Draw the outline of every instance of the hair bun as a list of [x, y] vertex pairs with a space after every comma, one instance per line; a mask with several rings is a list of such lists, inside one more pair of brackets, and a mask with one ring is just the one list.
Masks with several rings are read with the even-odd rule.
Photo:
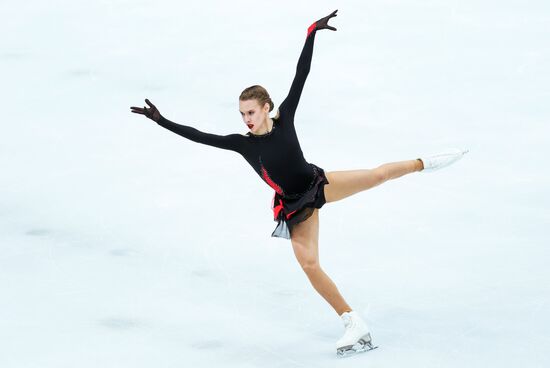
[[270, 113], [274, 108], [274, 104], [265, 88], [259, 85], [255, 85], [248, 87], [244, 90], [243, 90], [239, 98], [240, 101], [255, 100], [261, 107], [265, 106], [265, 103], [269, 103], [270, 107]]

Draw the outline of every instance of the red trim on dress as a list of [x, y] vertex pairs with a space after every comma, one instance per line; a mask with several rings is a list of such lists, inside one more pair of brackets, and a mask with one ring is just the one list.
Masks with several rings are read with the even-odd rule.
[[279, 203], [278, 205], [273, 207], [274, 215], [274, 220], [277, 220], [279, 216], [280, 211], [283, 210], [283, 203], [281, 199], [279, 199]]
[[262, 177], [278, 194], [283, 195], [283, 191], [281, 187], [274, 182], [269, 176], [266, 169], [262, 165], [261, 167]]
[[306, 39], [310, 34], [316, 27], [316, 22], [314, 22], [314, 23], [310, 25], [307, 31], [307, 34]]
[[[284, 205], [282, 199], [279, 198], [279, 203], [277, 206], [273, 206], [274, 218], [275, 222], [279, 217], [279, 215], [282, 210], [284, 214]], [[295, 210], [287, 214], [285, 214], [285, 216], [287, 220], [291, 218], [294, 213], [298, 211], [299, 210]], [[274, 196], [272, 205], [274, 204], [275, 194]]]

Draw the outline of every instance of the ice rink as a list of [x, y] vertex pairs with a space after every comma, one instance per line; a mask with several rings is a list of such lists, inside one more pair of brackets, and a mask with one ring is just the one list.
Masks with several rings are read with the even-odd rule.
[[[345, 367], [550, 367], [550, 194], [550, 138], [550, 4], [546, 1], [286, 1], [170, 1], [164, 0], [30, 1], [0, 3], [1, 148], [0, 152], [0, 367], [4, 368]], [[268, 90], [277, 108], [288, 92], [309, 25], [338, 8], [338, 16], [328, 22], [339, 30], [317, 31], [311, 68], [294, 121], [305, 158], [327, 171], [373, 168], [387, 162], [412, 159], [453, 147], [464, 147], [471, 151], [456, 164], [435, 173], [414, 173], [325, 206], [320, 211], [320, 262], [350, 305], [368, 321], [378, 350], [345, 359], [336, 358], [335, 343], [344, 333], [343, 323], [329, 304], [315, 291], [295, 258], [290, 240], [270, 237], [275, 225], [271, 208], [273, 191], [238, 154], [187, 140], [130, 111], [150, 99], [168, 120], [222, 135], [249, 131], [239, 114], [238, 97], [244, 88], [258, 83]]]

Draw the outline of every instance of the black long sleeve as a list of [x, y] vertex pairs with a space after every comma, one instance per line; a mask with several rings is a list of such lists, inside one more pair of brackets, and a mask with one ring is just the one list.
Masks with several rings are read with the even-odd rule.
[[314, 22], [308, 29], [305, 43], [297, 64], [296, 73], [288, 95], [279, 108], [280, 114], [279, 118], [273, 118], [273, 126], [270, 132], [260, 135], [255, 135], [250, 132], [245, 135], [238, 134], [220, 135], [202, 132], [190, 126], [180, 125], [163, 118], [157, 124], [179, 135], [196, 142], [240, 153], [260, 177], [281, 196], [294, 195], [301, 193], [308, 189], [315, 177], [314, 167], [306, 160], [301, 149], [294, 127], [294, 116], [310, 67], [312, 57], [316, 24]]
[[314, 23], [308, 28], [308, 32], [305, 43], [299, 58], [296, 69], [296, 73], [287, 96], [280, 106], [280, 110], [281, 114], [285, 114], [293, 120], [304, 85], [310, 70], [314, 44], [314, 40], [316, 32], [316, 23]]
[[216, 147], [223, 149], [230, 150], [240, 153], [242, 153], [243, 140], [243, 136], [239, 134], [221, 135], [206, 133], [192, 127], [175, 123], [161, 116], [161, 118], [157, 124], [179, 135], [198, 143], [200, 143]]
[[[265, 183], [271, 187], [275, 192], [271, 203], [274, 219], [278, 224], [272, 236], [285, 237], [290, 240], [290, 234], [282, 232], [285, 227], [283, 221], [291, 220], [303, 204], [307, 206], [317, 206], [315, 202], [306, 202], [311, 199], [316, 201], [315, 196], [306, 195], [320, 179], [328, 184], [328, 180], [319, 178], [319, 173], [322, 169], [307, 161], [302, 151], [294, 125], [294, 116], [308, 75], [310, 70], [317, 24], [315, 22], [308, 28], [306, 39], [296, 67], [296, 73], [287, 96], [279, 107], [280, 116], [272, 118], [273, 122], [271, 131], [257, 136], [250, 131], [246, 135], [238, 134], [220, 135], [202, 132], [193, 127], [174, 123], [163, 117], [156, 123], [161, 126], [183, 137], [195, 142], [237, 152], [243, 157]], [[222, 187], [225, 182], [235, 179], [229, 175], [218, 175], [213, 171], [213, 178], [219, 182]], [[227, 211], [231, 216], [233, 208], [226, 208], [221, 205], [221, 210]]]

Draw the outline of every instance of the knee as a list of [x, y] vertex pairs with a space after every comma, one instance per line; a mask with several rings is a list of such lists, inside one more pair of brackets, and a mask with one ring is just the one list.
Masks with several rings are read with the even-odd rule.
[[309, 260], [301, 260], [300, 264], [304, 272], [307, 274], [318, 272], [321, 269], [319, 261], [315, 259], [311, 259]]

